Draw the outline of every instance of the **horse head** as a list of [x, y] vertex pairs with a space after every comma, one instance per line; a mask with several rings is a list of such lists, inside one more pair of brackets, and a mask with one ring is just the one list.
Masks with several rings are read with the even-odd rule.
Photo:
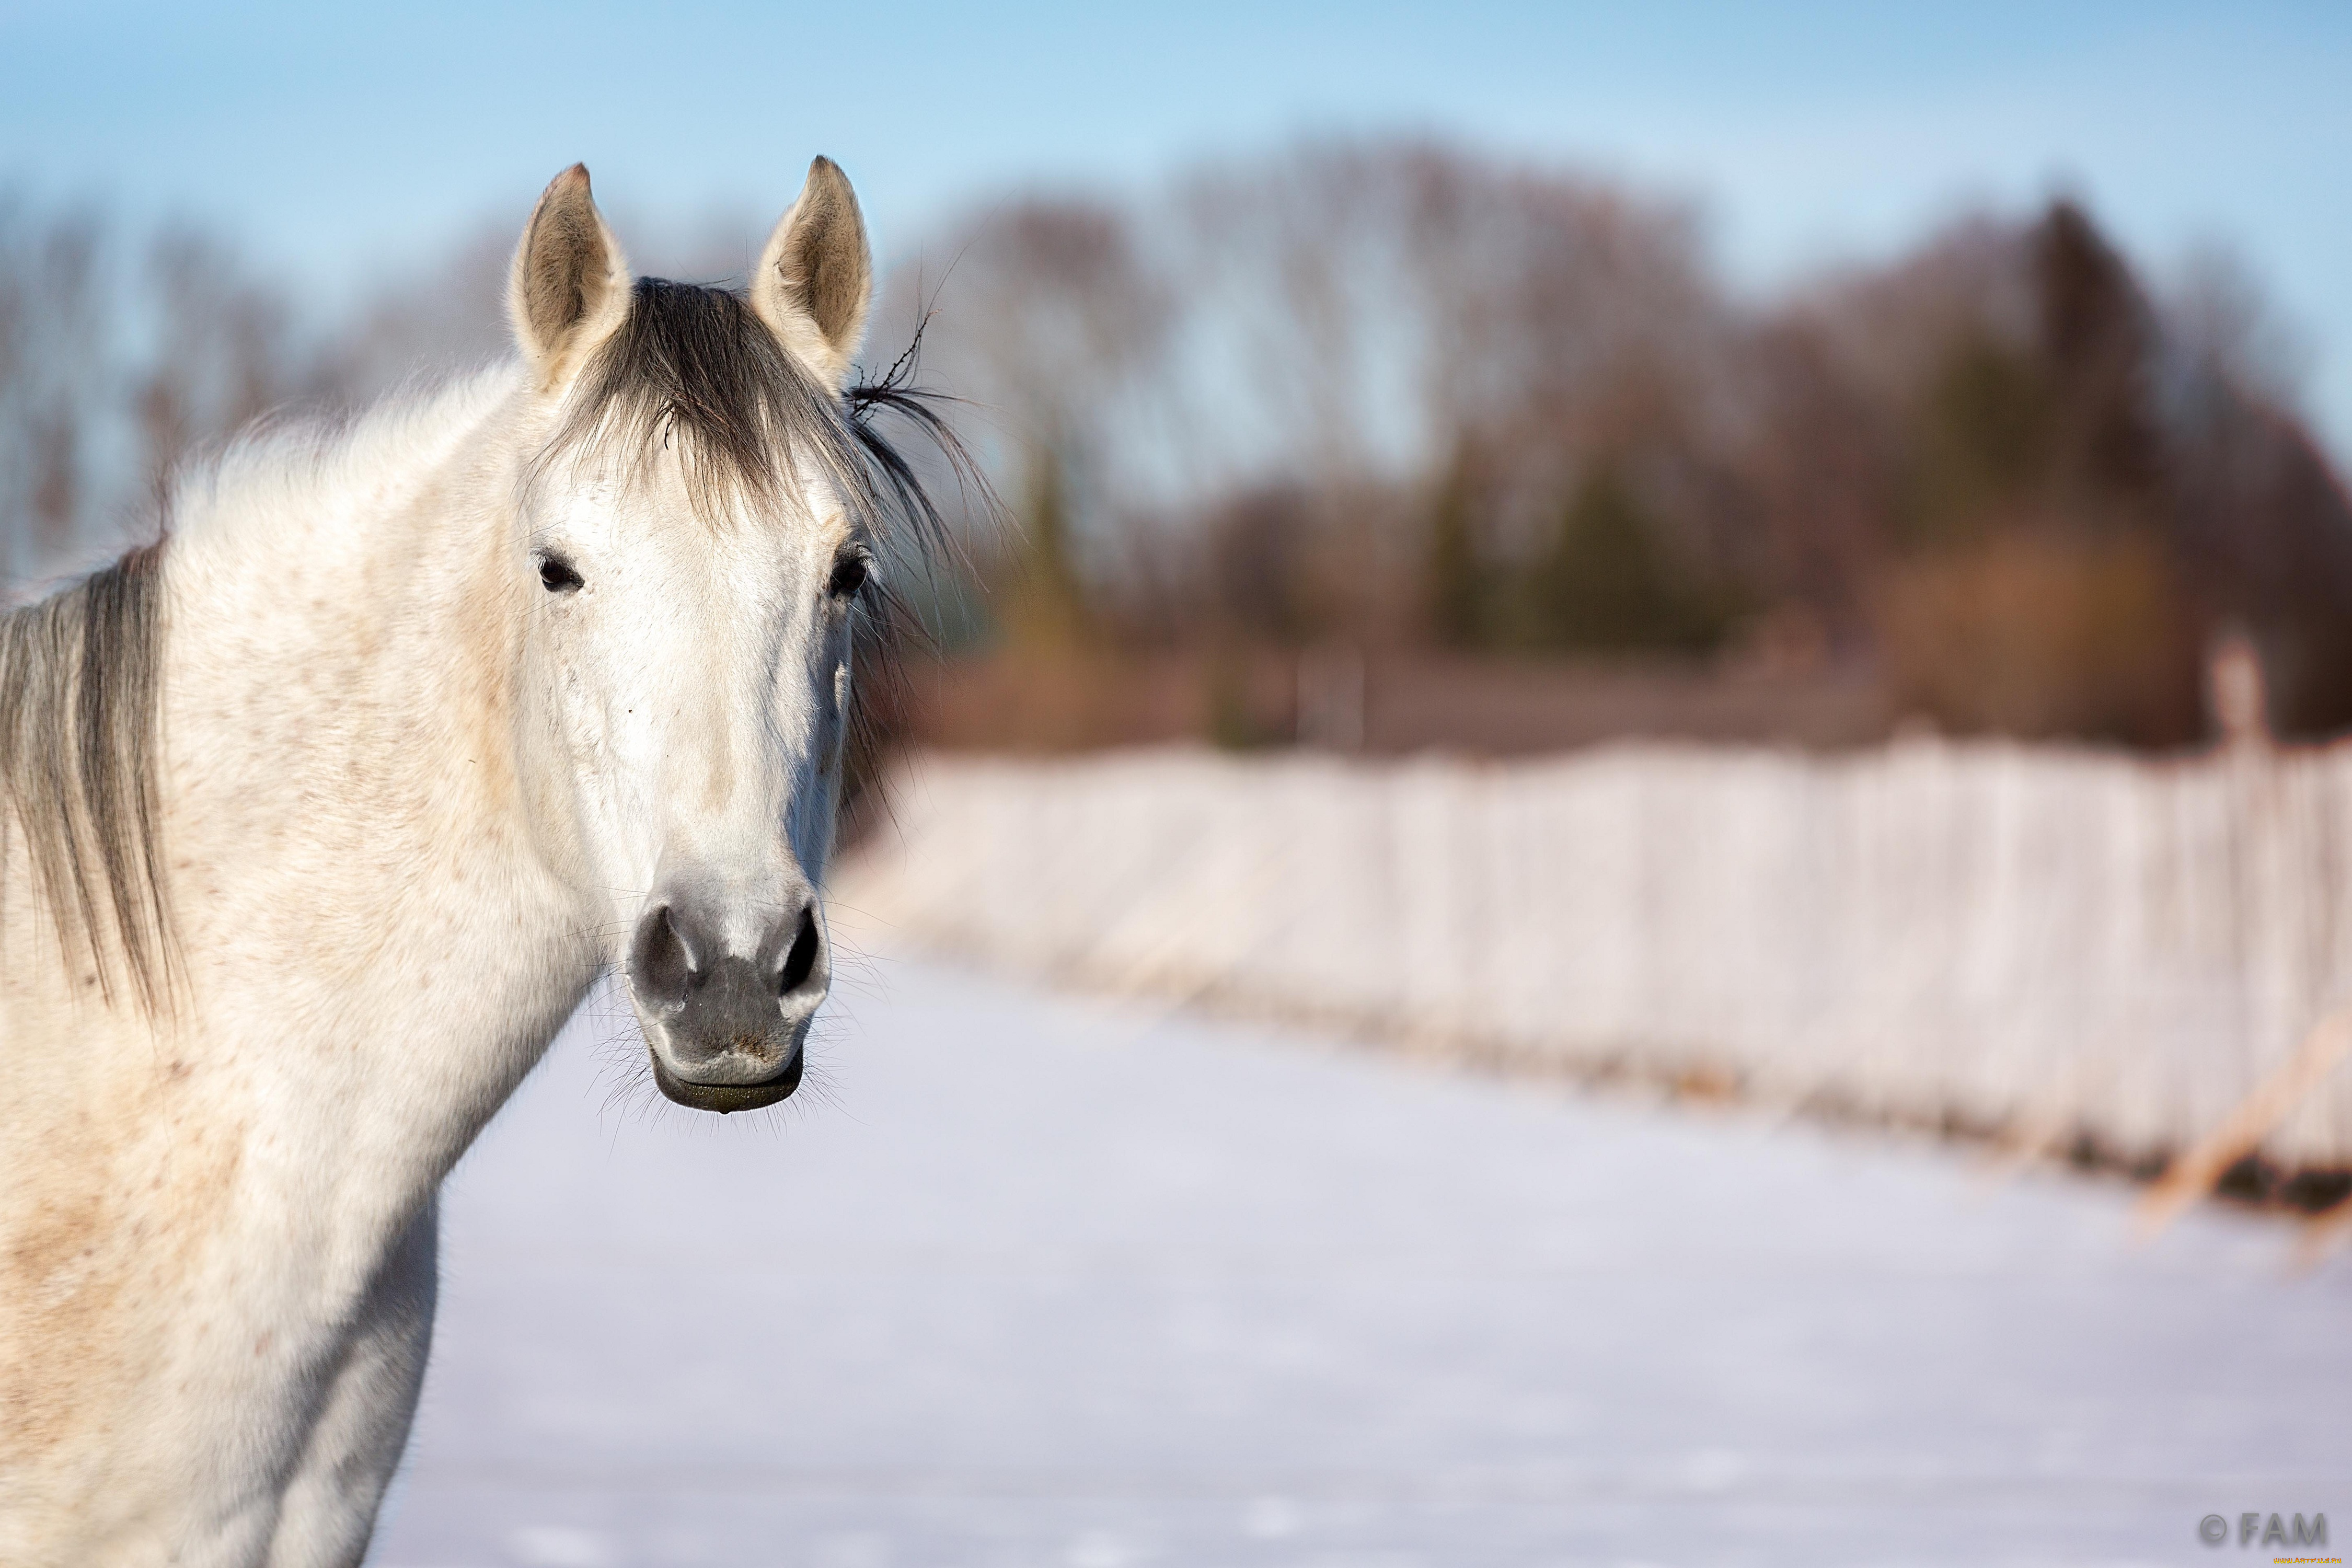
[[868, 311], [872, 264], [856, 197], [838, 167], [821, 158], [768, 242], [748, 293], [632, 277], [578, 166], [557, 177], [539, 202], [512, 263], [509, 306], [530, 384], [520, 497], [507, 561], [520, 630], [516, 719], [523, 789], [550, 858], [598, 909], [611, 910], [604, 959], [623, 977], [663, 1093], [684, 1105], [725, 1112], [778, 1102], [799, 1085], [805, 1038], [834, 973], [819, 887], [839, 801], [856, 622], [874, 613], [884, 550], [878, 495], [843, 386]]

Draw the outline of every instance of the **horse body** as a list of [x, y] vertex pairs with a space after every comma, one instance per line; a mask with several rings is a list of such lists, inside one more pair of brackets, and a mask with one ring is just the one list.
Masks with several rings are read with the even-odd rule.
[[[608, 964], [627, 974], [665, 1093], [716, 1110], [772, 1101], [798, 1082], [800, 1043], [827, 973], [814, 898], [836, 794], [851, 607], [839, 587], [856, 509], [806, 464], [760, 529], [715, 530], [688, 513], [702, 479], [671, 452], [632, 479], [593, 441], [550, 466], [599, 351], [635, 321], [625, 274], [576, 171], [550, 188], [516, 264], [521, 361], [328, 437], [292, 432], [251, 439], [181, 494], [178, 528], [156, 560], [156, 875], [168, 898], [146, 1006], [129, 949], [42, 881], [35, 822], [0, 838], [0, 1563], [357, 1563], [407, 1433], [430, 1340], [437, 1186]], [[820, 315], [802, 334], [845, 362], [865, 304], [861, 270], [854, 321]], [[790, 213], [761, 268], [793, 304]], [[67, 821], [66, 847], [95, 862], [94, 826]], [[810, 192], [845, 201], [837, 171], [821, 163]]]
[[[278, 1499], [299, 1487], [335, 1489], [338, 1466], [387, 1472], [406, 1428], [348, 1435], [391, 1453], [306, 1453], [313, 1437], [333, 1435], [338, 1381], [381, 1380], [413, 1401], [430, 1315], [401, 1302], [429, 1299], [430, 1197], [446, 1170], [527, 1070], [594, 976], [599, 915], [555, 880], [536, 853], [511, 759], [512, 653], [498, 632], [506, 542], [483, 500], [510, 456], [490, 434], [512, 398], [493, 384], [455, 395], [310, 495], [270, 505], [238, 485], [239, 460], [268, 471], [283, 453], [242, 453], [164, 555], [164, 820], [188, 995], [165, 1024], [93, 1005], [94, 967], [11, 963], [6, 983], [10, 1289], [0, 1298], [10, 1363], [4, 1505], [47, 1511], [28, 1542], [0, 1541], [0, 1558], [19, 1562], [52, 1531], [77, 1548], [151, 1538], [159, 1561], [253, 1561], [287, 1524], [315, 1534], [352, 1521], [279, 1520]], [[11, 900], [9, 952], [36, 952], [35, 905]], [[318, 1511], [373, 1516], [321, 1496]]]

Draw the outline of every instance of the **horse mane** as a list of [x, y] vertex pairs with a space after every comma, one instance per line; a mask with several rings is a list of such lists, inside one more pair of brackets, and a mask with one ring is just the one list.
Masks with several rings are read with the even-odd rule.
[[348, 419], [302, 419], [264, 415], [221, 447], [174, 474], [156, 538], [44, 599], [0, 616], [0, 912], [5, 912], [13, 838], [23, 837], [35, 899], [46, 909], [66, 963], [85, 954], [102, 997], [110, 1006], [125, 989], [153, 1017], [169, 1014], [181, 968], [176, 931], [159, 840], [162, 663], [164, 644], [163, 571], [174, 516], [203, 531], [224, 513], [264, 515], [290, 497], [348, 485], [392, 454], [411, 450], [499, 395], [511, 375], [503, 369], [403, 388]]
[[[157, 733], [161, 649], [160, 543], [142, 546], [50, 598], [0, 617], [0, 879], [5, 879], [12, 820], [24, 834], [36, 893], [47, 903], [68, 958], [76, 934], [85, 942], [101, 994], [110, 1003], [125, 980], [152, 1015], [167, 1005], [176, 958], [165, 879], [158, 859]], [[118, 955], [110, 957], [105, 933], [110, 922]]]
[[[167, 1011], [180, 960], [158, 844], [163, 552], [159, 539], [41, 602], [0, 616], [0, 900], [5, 899], [12, 824], [25, 837], [34, 886], [69, 954], [78, 937], [110, 1005], [125, 984], [152, 1016]], [[570, 414], [533, 468], [568, 447], [627, 445], [641, 458], [661, 443], [680, 443], [697, 510], [712, 521], [736, 515], [739, 500], [773, 500], [805, 476], [804, 463], [831, 484], [874, 547], [926, 565], [954, 536], [917, 466], [875, 421], [890, 414], [933, 445], [963, 491], [992, 517], [1002, 514], [992, 489], [940, 411], [951, 400], [914, 384], [922, 330], [881, 378], [833, 394], [799, 364], [732, 290], [643, 279], [625, 321], [591, 361]], [[316, 483], [331, 455], [414, 439], [416, 417], [450, 404], [466, 407], [499, 383], [478, 376], [421, 399], [390, 398], [341, 430], [285, 425], [247, 432], [207, 471], [215, 510], [225, 489], [276, 490], [304, 477]], [[844, 816], [871, 786], [886, 742], [876, 719], [896, 708], [897, 651], [919, 625], [884, 576], [856, 619], [857, 653], [883, 689], [855, 707]]]

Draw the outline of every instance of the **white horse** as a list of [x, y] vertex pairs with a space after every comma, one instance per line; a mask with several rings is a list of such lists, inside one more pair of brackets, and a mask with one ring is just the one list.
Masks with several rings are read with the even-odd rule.
[[864, 416], [902, 393], [844, 388], [870, 302], [871, 260], [854, 194], [822, 158], [768, 243], [747, 295], [632, 278], [577, 166], [548, 186], [517, 249], [509, 297], [520, 362], [330, 432], [254, 434], [177, 491], [169, 538], [0, 623], [0, 1563], [350, 1564], [360, 1561], [412, 1421], [435, 1311], [436, 1189], [607, 965], [625, 974], [661, 1091], [686, 1105], [728, 1112], [789, 1096], [832, 969], [818, 889], [839, 797], [855, 635], [868, 619], [892, 518], [935, 512]]

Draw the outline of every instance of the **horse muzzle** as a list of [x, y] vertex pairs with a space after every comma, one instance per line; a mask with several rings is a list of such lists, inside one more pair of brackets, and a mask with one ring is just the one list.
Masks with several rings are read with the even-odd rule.
[[646, 1037], [656, 1085], [667, 1098], [691, 1108], [725, 1113], [777, 1103], [795, 1091], [803, 1074], [803, 1044], [812, 1018], [829, 988], [829, 956], [813, 898], [787, 920], [762, 933], [750, 956], [726, 951], [717, 923], [684, 902], [656, 903], [640, 921], [626, 966], [630, 992]]

